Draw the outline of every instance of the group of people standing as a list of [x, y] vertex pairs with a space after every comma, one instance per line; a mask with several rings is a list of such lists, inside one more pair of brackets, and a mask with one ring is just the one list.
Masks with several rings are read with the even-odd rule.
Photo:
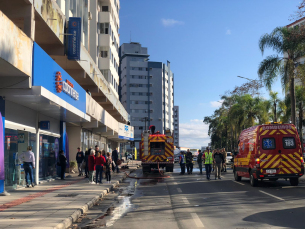
[[84, 171], [85, 177], [88, 178], [90, 184], [102, 184], [103, 172], [105, 172], [105, 176], [107, 181], [107, 183], [111, 183], [111, 172], [116, 170], [119, 174], [119, 166], [118, 168], [119, 160], [118, 153], [117, 149], [113, 150], [111, 156], [109, 152], [106, 153], [105, 150], [100, 151], [99, 147], [97, 144], [94, 149], [90, 148], [85, 154], [81, 150], [79, 146], [77, 149], [78, 151], [76, 155], [76, 159], [78, 166], [79, 176], [82, 176]]
[[[201, 175], [202, 173], [202, 168], [204, 163], [205, 167], [207, 180], [210, 180], [211, 172], [215, 170], [215, 180], [217, 179], [221, 179], [221, 173], [222, 169], [225, 173], [226, 171], [226, 158], [227, 154], [225, 148], [221, 149], [215, 149], [212, 153], [208, 147], [207, 147], [205, 151], [201, 153], [201, 150], [199, 150], [197, 158], [197, 162], [199, 167], [200, 173]], [[187, 172], [188, 174], [192, 174], [193, 168], [193, 154], [188, 149], [186, 153], [182, 152], [180, 154], [179, 161], [181, 168], [181, 175], [185, 175], [185, 164], [187, 167]]]

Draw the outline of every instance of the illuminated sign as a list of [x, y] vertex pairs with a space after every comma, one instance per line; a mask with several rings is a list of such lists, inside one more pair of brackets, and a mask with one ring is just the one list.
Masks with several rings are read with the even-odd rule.
[[79, 100], [79, 93], [74, 89], [74, 85], [68, 80], [64, 81], [63, 82], [61, 72], [57, 71], [55, 77], [55, 82], [56, 92], [61, 93], [62, 91], [64, 92], [73, 98], [73, 99], [78, 100]]

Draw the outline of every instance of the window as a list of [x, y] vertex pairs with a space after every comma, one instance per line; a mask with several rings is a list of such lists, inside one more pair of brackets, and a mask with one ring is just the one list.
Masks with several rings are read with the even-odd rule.
[[286, 149], [294, 149], [296, 148], [295, 139], [294, 137], [283, 137], [283, 148]]
[[109, 23], [100, 23], [100, 33], [103, 34], [108, 34], [109, 32]]
[[142, 71], [142, 67], [139, 67], [139, 70]]
[[108, 6], [102, 6], [102, 12], [108, 12], [109, 11]]
[[100, 51], [100, 57], [105, 58], [109, 57], [108, 56], [108, 51]]
[[275, 149], [276, 148], [275, 143], [275, 139], [273, 138], [263, 138], [262, 143], [262, 148], [265, 150]]

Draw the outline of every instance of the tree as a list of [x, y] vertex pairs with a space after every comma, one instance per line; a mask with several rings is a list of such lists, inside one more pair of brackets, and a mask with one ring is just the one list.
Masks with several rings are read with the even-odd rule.
[[277, 27], [269, 34], [265, 34], [260, 38], [259, 43], [259, 47], [263, 55], [266, 49], [270, 48], [279, 54], [268, 56], [260, 63], [258, 71], [259, 76], [269, 90], [271, 90], [271, 87], [276, 78], [280, 75], [281, 79], [282, 87], [285, 92], [289, 92], [291, 100], [291, 120], [293, 124], [296, 124], [296, 111], [295, 88], [295, 76], [298, 60], [305, 55], [304, 48], [304, 42], [302, 36], [291, 36], [296, 33], [297, 29], [284, 27]]
[[277, 122], [277, 104], [279, 101], [277, 94], [278, 96], [278, 92], [274, 92], [270, 91], [269, 93], [270, 97], [270, 102], [273, 106], [272, 105], [273, 117], [273, 121], [276, 122]]

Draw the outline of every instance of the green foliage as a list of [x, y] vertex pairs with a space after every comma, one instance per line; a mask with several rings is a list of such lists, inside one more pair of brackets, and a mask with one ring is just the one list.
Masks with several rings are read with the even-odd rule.
[[70, 168], [75, 168], [77, 165], [76, 161], [70, 161]]

